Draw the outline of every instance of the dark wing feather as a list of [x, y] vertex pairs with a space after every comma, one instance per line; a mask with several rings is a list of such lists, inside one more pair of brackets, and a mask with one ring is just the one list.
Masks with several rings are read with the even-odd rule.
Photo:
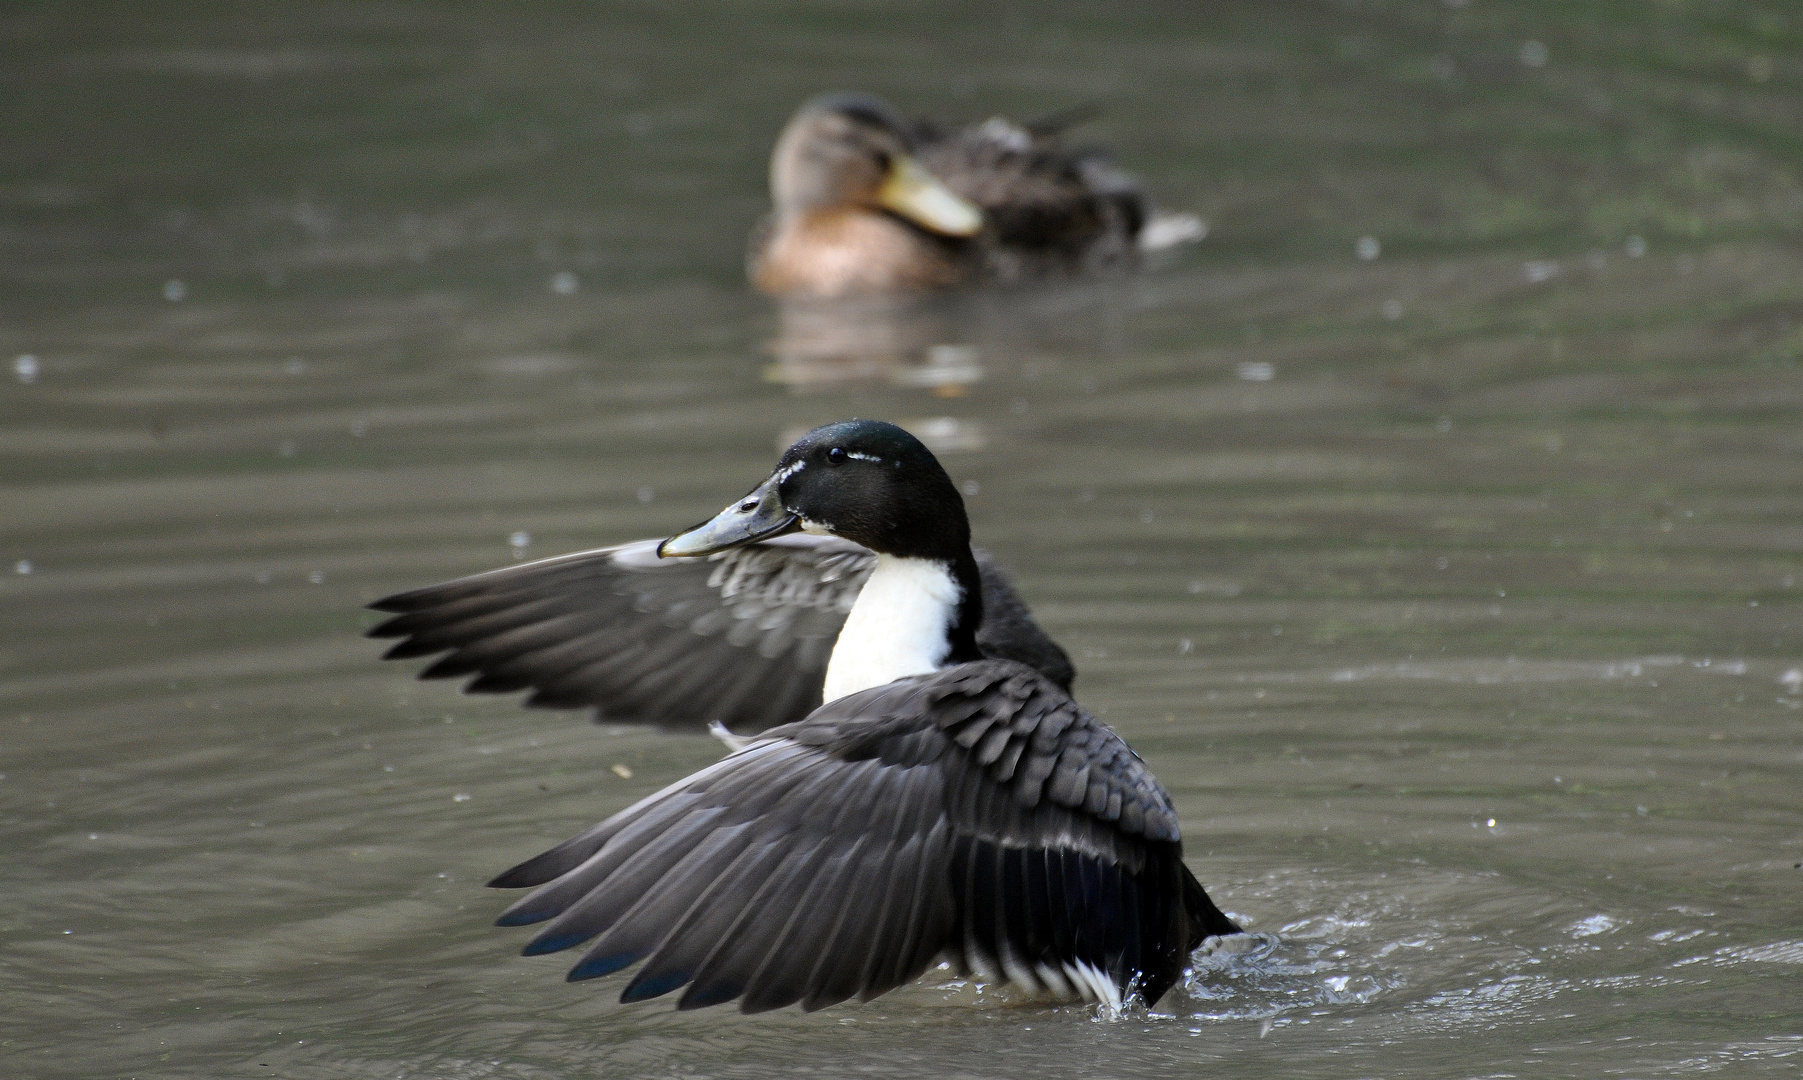
[[386, 654], [397, 659], [445, 653], [421, 677], [477, 676], [464, 688], [471, 692], [533, 691], [527, 705], [557, 708], [595, 707], [598, 718], [697, 728], [715, 719], [735, 728], [758, 730], [796, 719], [818, 705], [830, 648], [875, 558], [858, 544], [798, 535], [736, 549], [706, 560], [657, 558], [653, 540], [514, 566], [382, 599], [371, 607], [396, 614], [370, 631], [371, 637], [403, 639]]
[[[528, 706], [555, 708], [594, 707], [598, 719], [698, 728], [715, 719], [734, 729], [756, 731], [800, 719], [821, 703], [825, 669], [844, 619], [875, 560], [871, 552], [853, 543], [815, 536], [790, 536], [730, 551], [709, 559], [658, 559], [651, 540], [509, 567], [385, 598], [370, 606], [394, 615], [368, 632], [374, 638], [401, 638], [385, 655], [392, 660], [439, 655], [421, 674], [427, 679], [471, 677], [465, 692], [498, 693], [529, 690]], [[978, 552], [986, 616], [977, 636], [985, 654], [1027, 662], [1067, 689], [1074, 674], [1067, 655], [1044, 634], [987, 553]]]
[[1056, 130], [1044, 132], [997, 118], [941, 137], [930, 132], [918, 155], [924, 166], [956, 192], [981, 207], [986, 228], [975, 240], [973, 253], [986, 277], [1014, 280], [1128, 264], [1134, 259], [1138, 235], [1149, 215], [1149, 201], [1137, 180], [1112, 165], [1098, 151], [1069, 151], [1057, 145]]
[[982, 549], [973, 549], [982, 584], [983, 619], [976, 634], [977, 643], [985, 656], [1017, 661], [1035, 669], [1067, 691], [1072, 687], [1076, 672], [1066, 652], [1043, 631], [1033, 619], [1027, 606], [990, 554]]
[[1163, 789], [1120, 739], [1044, 676], [1014, 661], [984, 660], [889, 684], [833, 702], [496, 879], [495, 885], [537, 888], [502, 914], [502, 925], [546, 924], [524, 951], [533, 955], [591, 943], [570, 978], [592, 978], [644, 961], [621, 995], [629, 1002], [684, 989], [680, 1008], [739, 1001], [748, 1013], [793, 1004], [812, 1010], [857, 996], [867, 1000], [914, 979], [939, 955], [989, 979], [1008, 980], [1065, 996], [1104, 997], [1135, 984], [1154, 1003], [1174, 981], [1189, 950], [1204, 934], [1234, 932], [1183, 866], [1175, 814]]

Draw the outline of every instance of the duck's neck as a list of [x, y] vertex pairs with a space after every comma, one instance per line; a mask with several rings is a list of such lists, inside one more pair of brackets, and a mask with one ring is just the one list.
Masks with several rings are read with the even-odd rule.
[[827, 668], [823, 697], [827, 701], [902, 678], [981, 658], [974, 636], [982, 617], [980, 577], [973, 557], [966, 550], [961, 557], [941, 560], [880, 554], [841, 630]]

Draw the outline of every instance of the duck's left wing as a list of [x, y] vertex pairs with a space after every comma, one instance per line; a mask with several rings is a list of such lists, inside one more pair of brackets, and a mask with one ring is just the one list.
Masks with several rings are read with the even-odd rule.
[[652, 998], [687, 986], [678, 1007], [695, 1008], [740, 999], [747, 1013], [798, 1003], [811, 1010], [857, 996], [867, 1000], [916, 978], [940, 955], [980, 974], [1069, 998], [1116, 1001], [1136, 981], [1147, 1000], [1155, 1002], [1177, 977], [1189, 948], [1208, 934], [1236, 931], [1183, 868], [1175, 814], [1164, 790], [1125, 743], [1040, 674], [1012, 661], [986, 660], [904, 680], [837, 700], [495, 879], [496, 887], [539, 887], [500, 917], [502, 926], [549, 922], [524, 951], [531, 956], [594, 941], [569, 978], [594, 978], [646, 961], [622, 993], [623, 1002]]
[[[654, 539], [525, 563], [387, 597], [370, 606], [393, 615], [367, 632], [374, 638], [401, 639], [384, 654], [389, 660], [439, 656], [420, 676], [429, 679], [469, 677], [465, 692], [499, 693], [531, 690], [528, 706], [552, 708], [594, 707], [597, 719], [700, 729], [714, 719], [738, 731], [758, 731], [802, 718], [821, 703], [826, 665], [844, 620], [874, 563], [875, 555], [855, 542], [800, 533], [752, 544], [703, 559], [659, 559]], [[1026, 662], [1068, 690], [1075, 673], [1065, 652], [1043, 632], [990, 555], [976, 550], [986, 614], [976, 637], [986, 655]]]

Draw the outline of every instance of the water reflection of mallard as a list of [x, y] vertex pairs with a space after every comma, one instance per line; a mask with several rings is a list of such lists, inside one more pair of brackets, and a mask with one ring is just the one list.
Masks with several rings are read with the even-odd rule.
[[827, 297], [927, 291], [983, 282], [1008, 282], [1130, 265], [1147, 239], [1191, 239], [1201, 228], [1195, 219], [1175, 219], [1163, 230], [1148, 230], [1150, 203], [1137, 181], [1093, 152], [1071, 152], [1058, 146], [1057, 135], [1073, 115], [1022, 125], [997, 118], [953, 132], [905, 122], [883, 102], [867, 95], [831, 94], [806, 103], [778, 138], [770, 166], [774, 211], [754, 238], [750, 274], [758, 289], [775, 295]]

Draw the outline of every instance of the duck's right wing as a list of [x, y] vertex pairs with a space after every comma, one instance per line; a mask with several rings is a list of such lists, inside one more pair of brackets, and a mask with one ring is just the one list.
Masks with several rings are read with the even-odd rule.
[[736, 549], [705, 559], [659, 559], [655, 539], [522, 564], [383, 598], [370, 606], [395, 615], [367, 632], [374, 638], [402, 638], [384, 656], [393, 660], [445, 654], [421, 674], [428, 679], [473, 676], [465, 692], [532, 691], [526, 705], [551, 708], [594, 707], [598, 719], [699, 729], [715, 719], [734, 729], [756, 731], [800, 718], [820, 704], [825, 667], [847, 613], [875, 561], [862, 546], [830, 538], [797, 534]]

